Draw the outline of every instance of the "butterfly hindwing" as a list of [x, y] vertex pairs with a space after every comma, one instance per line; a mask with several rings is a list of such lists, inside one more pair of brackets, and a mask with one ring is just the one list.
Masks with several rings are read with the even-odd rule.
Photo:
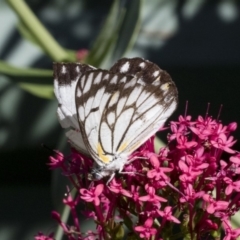
[[82, 151], [86, 154], [87, 152], [86, 148], [83, 142], [79, 127], [79, 122], [77, 116], [75, 100], [75, 93], [76, 85], [79, 79], [83, 73], [93, 68], [93, 67], [86, 65], [78, 63], [53, 63], [54, 83], [54, 92], [58, 101], [58, 107], [57, 112], [58, 118], [60, 123], [63, 128], [72, 128], [75, 130], [71, 130], [66, 133], [67, 136], [75, 147], [79, 150]]
[[[113, 138], [113, 129], [109, 129], [109, 124], [106, 120], [106, 111], [110, 109], [113, 101], [114, 95], [117, 91], [121, 90], [121, 86], [123, 86], [124, 82], [129, 81], [132, 77], [130, 76], [128, 77], [122, 74], [114, 74], [108, 71], [104, 70], [93, 70], [85, 73], [81, 78], [77, 85], [76, 90], [76, 102], [79, 122], [81, 127], [80, 128], [82, 132], [83, 138], [89, 151], [92, 155], [99, 165], [107, 163], [112, 161], [114, 153], [112, 148]], [[89, 86], [91, 86], [91, 90], [89, 90]]]

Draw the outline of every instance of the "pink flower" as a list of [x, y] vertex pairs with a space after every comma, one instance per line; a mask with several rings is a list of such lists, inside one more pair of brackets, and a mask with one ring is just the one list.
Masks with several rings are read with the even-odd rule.
[[162, 211], [158, 210], [159, 217], [160, 216], [164, 218], [164, 219], [175, 223], [179, 224], [180, 222], [177, 218], [172, 215], [172, 207], [168, 206]]
[[156, 157], [152, 157], [150, 160], [151, 164], [153, 165], [154, 169], [148, 171], [147, 173], [147, 177], [151, 179], [153, 179], [153, 178], [157, 181], [161, 179], [167, 181], [169, 181], [168, 177], [165, 173], [171, 172], [172, 170], [172, 168], [162, 167], [160, 167], [160, 163], [158, 159]]
[[78, 202], [79, 201], [74, 200], [71, 195], [72, 194], [68, 193], [66, 198], [63, 199], [63, 203], [66, 205], [67, 205], [71, 208], [75, 208]]
[[182, 135], [178, 137], [177, 140], [178, 143], [177, 148], [180, 149], [188, 149], [196, 146], [197, 144], [197, 142], [193, 141], [188, 141], [187, 137], [186, 137], [183, 135]]
[[132, 197], [134, 201], [134, 202], [138, 202], [139, 198], [139, 192], [140, 188], [138, 185], [137, 187], [134, 185], [131, 186], [131, 191]]
[[184, 196], [181, 197], [180, 200], [181, 203], [187, 202], [188, 203], [192, 203], [203, 196], [205, 192], [203, 191], [195, 192], [195, 191], [192, 185], [190, 184], [188, 184], [186, 188], [185, 190], [184, 188]]
[[234, 181], [228, 177], [226, 177], [223, 179], [227, 184], [227, 186], [225, 190], [226, 195], [230, 195], [233, 191], [240, 192], [240, 180], [236, 181]]
[[235, 131], [237, 128], [237, 123], [235, 122], [230, 123], [227, 127], [228, 131]]
[[152, 218], [148, 218], [144, 223], [145, 224], [137, 226], [134, 228], [136, 232], [140, 233], [140, 238], [143, 238], [148, 239], [152, 236], [154, 236], [157, 232], [158, 231], [154, 228], [152, 228], [153, 223], [153, 219]]
[[[226, 240], [236, 239], [240, 231], [231, 226], [230, 220], [240, 207], [240, 155], [231, 148], [236, 141], [230, 134], [236, 129], [237, 123], [231, 123], [226, 125], [210, 117], [199, 116], [196, 120], [192, 120], [191, 116], [180, 116], [177, 121], [171, 122], [168, 135], [168, 146], [154, 151], [154, 137], [151, 138], [129, 157], [129, 162], [125, 165], [123, 170], [124, 174], [118, 173], [107, 186], [108, 178], [97, 181], [89, 181], [88, 175], [92, 168], [94, 161], [73, 149], [70, 157], [56, 156], [50, 159], [52, 168], [59, 168], [77, 190], [74, 197], [69, 194], [64, 199], [63, 203], [71, 209], [71, 222], [67, 223], [61, 220], [61, 216], [53, 211], [52, 216], [62, 228], [68, 240], [91, 240], [116, 239], [123, 235], [125, 223], [132, 238], [140, 238], [161, 240], [166, 236], [170, 239], [177, 235], [196, 239], [211, 235], [213, 231], [218, 232], [220, 237]], [[86, 218], [92, 218], [96, 224], [96, 232], [83, 232], [79, 216], [79, 205], [86, 207], [82, 211]], [[226, 235], [222, 235], [221, 226], [222, 225]], [[53, 240], [41, 238], [35, 240]]]
[[240, 235], [240, 228], [234, 229], [232, 229], [231, 224], [231, 222], [227, 220], [224, 220], [223, 223], [223, 227], [225, 231], [226, 235], [223, 239], [224, 240], [234, 240], [238, 239], [238, 238]]
[[171, 129], [173, 133], [174, 134], [169, 135], [168, 140], [171, 141], [177, 138], [178, 138], [183, 135], [186, 130], [186, 126], [184, 125], [182, 125], [178, 126], [177, 123], [173, 122], [172, 121], [170, 128], [171, 126]]
[[55, 157], [50, 156], [49, 159], [50, 159], [50, 163], [48, 164], [50, 167], [50, 169], [54, 169], [62, 166], [64, 161], [64, 156], [61, 152], [57, 151], [56, 152]]
[[99, 196], [100, 196], [104, 189], [104, 185], [102, 184], [100, 184], [95, 187], [89, 190], [82, 188], [81, 190], [80, 188], [81, 198], [82, 199], [87, 202], [94, 202], [92, 203], [96, 206], [99, 206], [100, 202]]
[[86, 58], [88, 54], [88, 50], [86, 49], [81, 49], [76, 52], [76, 57], [79, 62], [81, 62]]
[[52, 233], [47, 236], [43, 234], [40, 232], [39, 232], [37, 236], [34, 237], [35, 240], [54, 240], [53, 235], [55, 234]]
[[211, 140], [211, 144], [216, 148], [218, 148], [229, 153], [234, 153], [236, 152], [229, 147], [232, 147], [236, 142], [236, 140], [234, 141], [232, 136], [230, 136], [227, 140], [227, 136], [223, 133], [220, 133], [217, 139], [215, 140]]
[[203, 197], [203, 198], [208, 204], [207, 208], [207, 212], [211, 214], [217, 212], [215, 211], [219, 211], [227, 209], [227, 208], [229, 204], [229, 202], [225, 201], [220, 201], [220, 200], [218, 201], [214, 199], [214, 198], [207, 194], [206, 193]]
[[117, 183], [116, 179], [114, 178], [111, 182], [109, 188], [111, 191], [117, 193], [117, 194], [120, 193], [125, 196], [128, 197], [132, 197], [132, 194], [128, 191], [123, 188], [121, 183]]
[[240, 165], [240, 154], [238, 154], [235, 156], [230, 157], [230, 161], [233, 163], [238, 164], [236, 165]]
[[146, 185], [145, 187], [145, 191], [146, 190], [148, 194], [144, 196], [139, 197], [139, 200], [142, 201], [146, 201], [155, 203], [162, 202], [166, 202], [167, 200], [155, 194], [156, 192], [156, 191], [152, 186]]

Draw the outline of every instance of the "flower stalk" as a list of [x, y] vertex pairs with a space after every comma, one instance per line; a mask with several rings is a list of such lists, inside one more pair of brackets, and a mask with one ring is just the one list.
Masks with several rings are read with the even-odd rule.
[[[31, 10], [23, 0], [7, 0], [8, 3], [19, 17], [20, 21], [22, 21], [27, 28], [42, 48], [54, 61], [62, 61], [67, 60], [69, 59], [69, 55], [58, 43], [41, 23]], [[71, 60], [74, 61], [74, 59]]]

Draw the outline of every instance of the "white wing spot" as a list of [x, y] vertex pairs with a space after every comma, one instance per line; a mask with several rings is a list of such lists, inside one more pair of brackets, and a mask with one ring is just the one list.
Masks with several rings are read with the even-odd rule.
[[[110, 143], [111, 143], [112, 139], [112, 134], [111, 130], [108, 126], [106, 122], [102, 122], [101, 124], [100, 131], [100, 138], [102, 143], [103, 149], [107, 152], [112, 152], [112, 147]], [[101, 159], [100, 159], [101, 161], [103, 160]]]
[[130, 65], [128, 61], [120, 68], [120, 72], [123, 73], [127, 72], [129, 69]]
[[157, 77], [159, 75], [159, 71], [155, 71], [153, 74], [154, 77]]
[[142, 90], [142, 87], [136, 87], [130, 94], [128, 97], [128, 99], [126, 103], [126, 105], [130, 105], [137, 101], [138, 98]]
[[66, 72], [66, 67], [67, 66], [63, 65], [61, 71], [62, 74], [65, 74]]
[[144, 68], [146, 64], [144, 63], [146, 62], [142, 62], [142, 64], [141, 62], [139, 66], [142, 68]]
[[118, 91], [114, 93], [111, 98], [109, 103], [109, 107], [113, 106], [118, 100], [119, 98], [119, 93], [120, 95], [119, 91]]
[[117, 116], [119, 116], [122, 111], [127, 99], [125, 96], [124, 98], [120, 98], [120, 99], [117, 105]]
[[144, 82], [142, 78], [139, 78], [137, 81], [137, 83], [143, 86], [146, 86], [146, 83]]
[[163, 92], [164, 90], [164, 92], [168, 90], [169, 88], [169, 83], [166, 83], [164, 84], [160, 87]]
[[92, 107], [93, 108], [99, 107], [99, 103], [101, 102], [105, 89], [105, 87], [102, 87], [102, 88], [98, 90], [94, 97], [94, 101]]
[[102, 76], [102, 72], [100, 72], [97, 76], [94, 81], [94, 84], [99, 84], [101, 81]]
[[[114, 133], [113, 144], [114, 150], [117, 150], [117, 146], [118, 146], [120, 141], [122, 137], [122, 133], [124, 133], [128, 127], [128, 126], [131, 121], [132, 116], [134, 112], [134, 108], [128, 108], [128, 109], [122, 112], [121, 113], [117, 120], [115, 124]], [[123, 143], [127, 140], [125, 138], [125, 141]]]
[[102, 97], [99, 104], [100, 104], [99, 107], [99, 113], [101, 116], [104, 111], [106, 107], [106, 104], [109, 99], [111, 95], [109, 93], [105, 92]]
[[118, 82], [121, 83], [125, 83], [127, 79], [128, 78], [124, 77]]
[[160, 84], [160, 82], [158, 78], [157, 80], [156, 80], [151, 84], [155, 86], [161, 85]]
[[91, 89], [93, 77], [93, 73], [90, 73], [90, 74], [87, 80], [84, 88], [83, 93], [86, 93]]
[[80, 97], [82, 94], [80, 88], [78, 86], [77, 91], [77, 97]]
[[140, 95], [136, 103], [136, 107], [138, 107], [149, 97], [150, 93], [145, 91], [143, 91]]
[[132, 87], [136, 85], [136, 78], [131, 79], [129, 82], [126, 83], [124, 87], [125, 89], [128, 88]]
[[111, 79], [110, 84], [116, 84], [117, 82], [118, 76], [117, 75], [115, 76]]
[[80, 72], [80, 68], [77, 64], [76, 68], [76, 72]]
[[80, 111], [78, 113], [81, 121], [84, 121], [85, 116], [84, 115], [84, 110], [83, 106], [79, 106], [78, 110]]
[[115, 122], [115, 113], [114, 112], [110, 112], [107, 117], [107, 120], [110, 126], [111, 125]]
[[87, 116], [89, 114], [92, 107], [93, 101], [94, 101], [94, 97], [90, 97], [87, 101], [85, 105], [85, 116]]
[[108, 80], [109, 78], [109, 74], [105, 75], [107, 76], [104, 76], [103, 80]]
[[150, 108], [151, 109], [153, 105], [157, 103], [158, 99], [157, 99], [152, 95], [150, 96], [146, 99], [145, 100], [143, 104], [142, 104], [138, 107], [138, 111], [139, 113], [143, 113], [148, 110], [148, 112]]

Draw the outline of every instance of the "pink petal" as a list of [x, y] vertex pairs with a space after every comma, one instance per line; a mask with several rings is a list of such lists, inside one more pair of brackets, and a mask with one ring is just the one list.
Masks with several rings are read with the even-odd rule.
[[103, 184], [98, 184], [100, 185], [97, 185], [94, 191], [94, 195], [97, 196], [98, 196], [103, 192], [104, 186]]
[[145, 222], [144, 225], [146, 228], [150, 228], [151, 227], [153, 223], [153, 219], [152, 218], [148, 218]]
[[135, 229], [135, 231], [140, 232], [145, 231], [145, 227], [141, 226], [137, 226], [133, 229]]

